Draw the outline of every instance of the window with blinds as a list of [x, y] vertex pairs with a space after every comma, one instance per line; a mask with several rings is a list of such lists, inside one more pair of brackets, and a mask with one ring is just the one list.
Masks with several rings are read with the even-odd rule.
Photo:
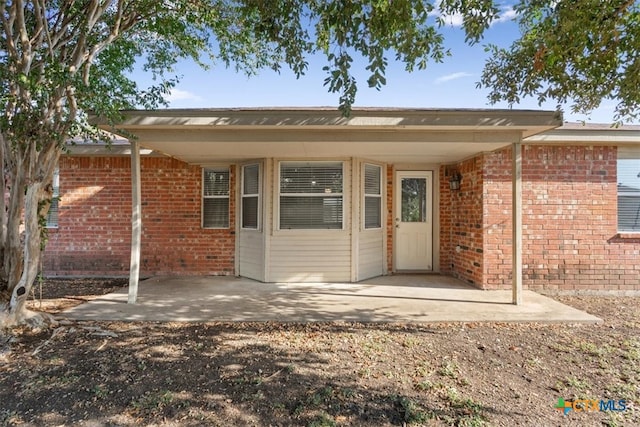
[[242, 202], [242, 228], [247, 229], [259, 229], [260, 199], [260, 169], [259, 164], [252, 164], [243, 167]]
[[379, 165], [365, 164], [363, 170], [363, 180], [364, 208], [364, 219], [363, 221], [365, 229], [372, 229], [381, 228], [382, 222], [382, 204], [381, 177], [382, 169]]
[[342, 162], [281, 162], [280, 166], [279, 205], [279, 229], [343, 229], [343, 167]]
[[202, 214], [202, 228], [229, 228], [229, 190], [230, 174], [228, 169], [203, 169], [203, 191]]
[[618, 156], [617, 171], [618, 180], [617, 185], [618, 211], [618, 231], [623, 232], [640, 232], [640, 152], [620, 148]]
[[53, 180], [52, 184], [53, 188], [52, 198], [48, 213], [47, 212], [46, 225], [47, 228], [57, 228], [59, 224], [59, 202], [60, 198], [59, 177], [59, 170], [57, 167], [54, 173]]

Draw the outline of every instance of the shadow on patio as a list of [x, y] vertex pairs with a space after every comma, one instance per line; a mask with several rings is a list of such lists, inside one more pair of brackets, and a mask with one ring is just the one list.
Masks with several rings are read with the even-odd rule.
[[436, 275], [396, 275], [380, 277], [356, 283], [261, 283], [249, 279], [232, 277], [156, 277], [140, 282], [137, 305], [127, 304], [127, 287], [64, 312], [66, 317], [81, 320], [166, 321], [252, 321], [309, 322], [320, 321], [421, 323], [438, 322], [581, 322], [594, 323], [602, 320], [531, 291], [524, 291], [522, 306], [511, 305], [511, 291], [486, 291], [475, 289], [453, 278]]

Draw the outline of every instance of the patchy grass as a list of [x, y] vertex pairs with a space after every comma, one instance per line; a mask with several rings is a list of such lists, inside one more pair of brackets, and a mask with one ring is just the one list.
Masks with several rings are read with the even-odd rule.
[[[312, 324], [267, 323], [75, 323], [37, 334], [17, 331], [9, 351], [0, 364], [0, 425], [105, 425], [256, 426], [269, 425], [292, 426], [450, 426], [537, 425], [623, 426], [640, 425], [640, 298], [563, 297], [559, 300], [606, 319], [602, 325], [490, 324], [433, 324], [423, 325], [334, 323]], [[559, 398], [624, 399], [630, 408], [624, 412], [571, 412], [566, 416], [554, 408]]]

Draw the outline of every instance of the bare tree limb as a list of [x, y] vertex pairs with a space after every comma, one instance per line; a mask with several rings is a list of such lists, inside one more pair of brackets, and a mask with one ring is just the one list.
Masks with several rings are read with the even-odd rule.
[[15, 15], [14, 11], [16, 6], [15, 3], [12, 3], [9, 9], [9, 16], [8, 20], [6, 14], [0, 14], [0, 18], [2, 22], [3, 29], [5, 33], [6, 44], [6, 48], [11, 58], [17, 58], [18, 54], [14, 39], [13, 23], [15, 20]]
[[24, 11], [24, 2], [20, 0], [15, 1], [16, 8], [17, 34], [19, 37], [21, 49], [21, 72], [26, 75], [29, 73], [31, 63], [33, 58], [29, 34], [27, 29]]

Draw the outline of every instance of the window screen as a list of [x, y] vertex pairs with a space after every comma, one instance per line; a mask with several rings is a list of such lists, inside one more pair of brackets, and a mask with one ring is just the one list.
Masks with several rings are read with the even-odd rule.
[[343, 229], [343, 167], [341, 162], [282, 162], [280, 166], [280, 189], [279, 207], [280, 229]]
[[46, 223], [46, 228], [57, 228], [59, 220], [59, 202], [60, 198], [59, 196], [60, 192], [59, 183], [59, 169], [54, 170], [53, 183], [53, 191], [51, 203], [49, 209], [47, 216]]
[[228, 169], [203, 169], [203, 183], [202, 224], [203, 228], [229, 228], [229, 184], [230, 174]]
[[633, 159], [631, 154], [621, 150], [619, 154], [617, 169], [617, 173], [618, 181], [617, 186], [618, 208], [618, 231], [625, 232], [640, 232], [640, 153], [635, 153], [637, 157]]
[[242, 206], [242, 228], [249, 229], [259, 229], [259, 210], [260, 188], [260, 169], [258, 164], [243, 166]]
[[364, 177], [363, 181], [364, 189], [364, 229], [381, 228], [382, 219], [381, 216], [382, 209], [381, 174], [381, 167], [376, 165], [366, 164], [364, 166]]

